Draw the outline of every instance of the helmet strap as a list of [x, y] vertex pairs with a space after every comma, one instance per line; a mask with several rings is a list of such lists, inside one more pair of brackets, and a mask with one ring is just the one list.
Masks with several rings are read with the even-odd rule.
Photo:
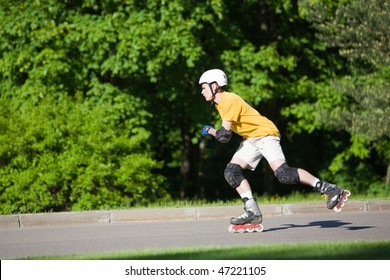
[[217, 84], [217, 87], [215, 91], [214, 91], [211, 85], [211, 83], [208, 83], [210, 90], [212, 93], [212, 98], [211, 102], [210, 107], [214, 104], [215, 104], [215, 96], [220, 88]]

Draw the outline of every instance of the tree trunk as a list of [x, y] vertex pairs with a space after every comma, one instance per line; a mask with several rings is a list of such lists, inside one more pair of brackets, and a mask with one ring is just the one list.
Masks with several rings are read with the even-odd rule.
[[205, 198], [205, 187], [204, 180], [205, 178], [204, 173], [202, 169], [204, 152], [205, 148], [205, 141], [202, 137], [199, 142], [199, 148], [198, 146], [199, 151], [196, 157], [195, 156], [197, 169], [196, 174], [196, 183], [197, 181], [196, 187], [196, 191], [195, 198], [197, 199], [201, 199]]
[[184, 198], [187, 196], [188, 188], [189, 190], [190, 174], [191, 163], [190, 158], [191, 151], [190, 144], [191, 146], [191, 141], [190, 137], [188, 133], [183, 133], [183, 145], [182, 164], [180, 169], [181, 175], [180, 194], [180, 198]]

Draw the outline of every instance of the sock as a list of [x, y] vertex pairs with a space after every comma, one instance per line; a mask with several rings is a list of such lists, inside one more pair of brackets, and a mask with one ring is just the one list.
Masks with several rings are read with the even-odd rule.
[[252, 191], [247, 191], [241, 194], [240, 195], [242, 199], [247, 198], [248, 200], [253, 198], [253, 196]]
[[317, 178], [313, 181], [313, 182], [312, 186], [315, 187], [316, 187], [316, 184], [321, 181]]

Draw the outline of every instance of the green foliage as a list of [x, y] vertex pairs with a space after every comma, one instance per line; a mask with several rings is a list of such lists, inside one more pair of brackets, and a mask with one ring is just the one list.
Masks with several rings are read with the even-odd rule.
[[390, 194], [390, 184], [387, 184], [383, 182], [379, 182], [379, 181], [370, 185], [370, 186], [367, 193], [369, 196], [378, 197], [388, 197]]
[[[376, 75], [371, 75], [367, 76], [361, 76], [356, 79], [347, 77], [339, 81], [336, 85], [343, 96], [349, 98], [350, 102], [349, 108], [344, 108], [340, 113], [332, 114], [337, 117], [332, 121], [336, 126], [340, 125], [353, 135], [357, 135], [367, 141], [375, 141], [390, 135], [390, 123], [387, 121], [390, 120], [390, 109], [388, 105], [390, 104], [390, 84], [385, 80], [390, 77], [387, 75], [380, 76]], [[326, 112], [321, 115], [326, 115]]]
[[[2, 213], [92, 209], [151, 203], [169, 198], [168, 190], [173, 197], [224, 199], [236, 194], [228, 188], [222, 174], [239, 140], [234, 138], [228, 145], [220, 145], [200, 137], [200, 130], [204, 124], [220, 125], [218, 114], [201, 98], [198, 77], [208, 68], [223, 68], [229, 76], [229, 90], [237, 92], [263, 114], [275, 122], [289, 143], [284, 147], [293, 162], [309, 165], [313, 172], [343, 182], [356, 162], [371, 170], [363, 181], [375, 184], [383, 175], [383, 162], [389, 162], [388, 79], [388, 5], [386, 1], [373, 0], [365, 7], [365, 1], [309, 0], [255, 0], [235, 1], [155, 0], [139, 1], [99, 0], [0, 1], [0, 177], [0, 207]], [[261, 166], [261, 179], [252, 182], [255, 192], [283, 196], [294, 189], [275, 190], [273, 175]], [[305, 154], [310, 150], [320, 150], [322, 155]], [[353, 179], [346, 179], [346, 185], [354, 184]]]
[[[317, 0], [308, 14], [308, 18], [312, 20], [319, 32], [318, 36], [330, 47], [338, 47], [342, 56], [352, 62], [352, 70], [350, 75], [339, 78], [330, 85], [335, 94], [342, 97], [340, 101], [319, 100], [315, 105], [319, 120], [334, 128], [345, 130], [351, 135], [350, 139], [351, 145], [337, 155], [330, 166], [330, 170], [335, 173], [344, 169], [343, 167], [353, 156], [362, 159], [369, 158], [373, 151], [381, 156], [388, 164], [387, 178], [385, 182], [389, 183], [390, 151], [389, 147], [390, 123], [390, 86], [389, 63], [390, 44], [389, 39], [390, 7], [388, 1], [376, 0], [365, 1], [353, 0], [346, 3], [341, 2], [332, 13], [330, 8]], [[375, 183], [376, 187], [381, 183]]]
[[235, 51], [226, 51], [221, 55], [228, 72], [232, 78], [229, 82], [233, 84], [232, 89], [233, 91], [242, 93], [242, 97], [252, 103], [257, 104], [261, 101], [266, 101], [272, 98], [276, 85], [275, 75], [281, 68], [291, 72], [296, 66], [296, 59], [292, 56], [283, 57], [278, 53], [276, 44], [266, 46], [262, 46], [257, 50], [253, 44], [248, 43], [241, 48], [238, 53]]
[[[303, 13], [314, 23], [319, 32], [318, 37], [330, 47], [336, 47], [340, 49], [340, 54], [345, 57], [354, 62], [358, 61], [375, 68], [379, 68], [384, 65], [389, 65], [390, 61], [389, 55], [390, 49], [390, 32], [388, 27], [390, 23], [390, 5], [388, 1], [384, 0], [367, 0], [333, 1], [314, 1], [307, 0], [301, 1]], [[335, 3], [339, 4], [336, 7]]]
[[94, 102], [92, 98], [82, 102], [76, 102], [69, 97], [55, 98], [50, 96], [42, 99], [37, 105], [26, 102], [13, 110], [7, 110], [4, 105], [9, 108], [15, 106], [12, 102], [3, 98], [2, 115], [0, 155], [2, 159], [1, 177], [1, 209], [3, 213], [92, 209], [124, 206], [168, 197], [163, 188], [164, 180], [162, 176], [153, 174], [153, 170], [161, 168], [161, 164], [152, 159], [146, 143], [150, 133], [143, 128], [142, 109], [138, 111], [139, 101], [128, 96], [118, 95], [114, 100]]

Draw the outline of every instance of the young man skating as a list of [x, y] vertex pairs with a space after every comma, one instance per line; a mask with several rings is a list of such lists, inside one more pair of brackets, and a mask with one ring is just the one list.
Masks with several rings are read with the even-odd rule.
[[295, 184], [299, 183], [311, 186], [322, 194], [327, 195], [327, 208], [339, 212], [350, 194], [349, 190], [345, 191], [336, 185], [322, 181], [303, 169], [291, 167], [287, 164], [280, 142], [280, 132], [273, 122], [261, 114], [247, 103], [237, 94], [225, 91], [228, 81], [226, 74], [220, 69], [212, 69], [203, 73], [198, 81], [202, 88], [201, 93], [206, 100], [213, 103], [221, 116], [222, 122], [221, 128], [216, 129], [208, 125], [203, 127], [202, 136], [212, 135], [218, 142], [225, 143], [229, 141], [233, 132], [243, 137], [243, 140], [225, 169], [224, 176], [229, 185], [237, 191], [244, 203], [244, 212], [240, 215], [231, 219], [231, 224], [238, 227], [230, 227], [231, 231], [254, 230], [263, 230], [250, 225], [259, 225], [262, 221], [262, 214], [256, 201], [253, 196], [250, 184], [243, 174], [244, 169], [254, 170], [263, 157], [267, 160], [277, 179], [284, 184]]

